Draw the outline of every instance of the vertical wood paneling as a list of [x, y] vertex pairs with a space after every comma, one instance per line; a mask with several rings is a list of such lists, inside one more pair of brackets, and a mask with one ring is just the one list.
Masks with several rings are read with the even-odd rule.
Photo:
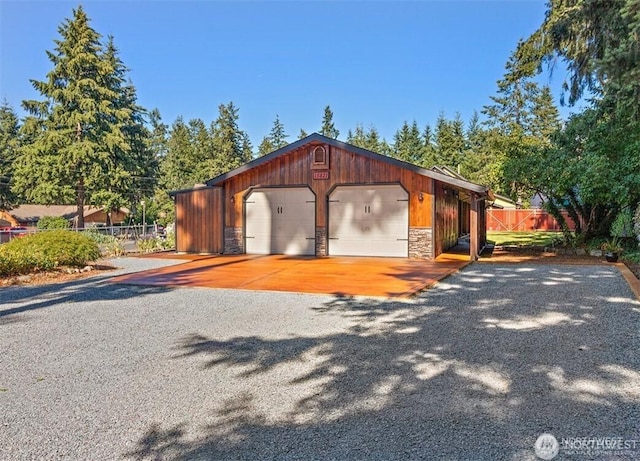
[[[310, 145], [302, 148], [235, 176], [224, 183], [223, 188], [209, 188], [176, 195], [177, 237], [179, 251], [222, 252], [224, 239], [224, 227], [243, 228], [243, 198], [252, 186], [309, 186], [316, 196], [316, 227], [327, 227], [326, 196], [335, 185], [346, 184], [399, 183], [409, 192], [409, 223], [411, 227], [434, 228], [434, 251], [436, 256], [456, 244], [460, 230], [467, 226], [465, 205], [458, 208], [458, 198], [450, 191], [446, 196], [443, 192], [443, 183], [436, 181], [437, 186], [434, 191], [434, 180], [401, 167], [334, 147], [330, 148], [329, 180], [314, 180], [312, 176]], [[433, 223], [434, 213], [437, 219]]]
[[178, 252], [199, 253], [221, 253], [223, 249], [224, 234], [223, 221], [223, 205], [222, 201], [223, 193], [222, 188], [204, 188], [185, 193], [176, 194], [176, 248]]
[[436, 256], [451, 248], [457, 244], [457, 240], [459, 236], [458, 199], [451, 189], [447, 189], [443, 183], [436, 181], [435, 207], [436, 207], [435, 239], [434, 244]]
[[[234, 199], [233, 206], [228, 206], [225, 218], [225, 226], [238, 228], [243, 227], [242, 198], [251, 186], [308, 185], [316, 195], [317, 206], [316, 223], [318, 227], [326, 227], [326, 199], [328, 191], [337, 184], [400, 183], [410, 194], [410, 227], [432, 227], [432, 217], [433, 193], [430, 179], [405, 169], [334, 147], [330, 149], [330, 180], [314, 180], [312, 176], [310, 150], [308, 146], [300, 150], [275, 159], [268, 163], [230, 179], [225, 186], [225, 194], [229, 202], [232, 195]], [[419, 193], [423, 193], [423, 200], [419, 201]]]

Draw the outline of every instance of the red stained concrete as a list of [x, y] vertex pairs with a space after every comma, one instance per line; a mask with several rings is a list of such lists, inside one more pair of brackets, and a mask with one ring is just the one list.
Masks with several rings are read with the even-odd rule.
[[173, 266], [114, 277], [111, 282], [142, 285], [177, 287], [199, 287], [331, 294], [345, 296], [408, 297], [430, 286], [468, 264], [468, 255], [444, 254], [434, 261], [398, 258], [350, 257], [332, 257], [324, 258], [275, 255], [264, 256], [254, 255], [211, 256], [163, 254], [158, 257], [187, 259], [187, 262]]

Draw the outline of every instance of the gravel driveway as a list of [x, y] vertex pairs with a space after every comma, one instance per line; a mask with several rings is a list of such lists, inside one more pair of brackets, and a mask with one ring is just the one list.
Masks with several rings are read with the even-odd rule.
[[[8, 460], [36, 459], [215, 460], [535, 460], [534, 444], [541, 433], [552, 433], [561, 445], [556, 459], [640, 459], [640, 307], [615, 266], [503, 265], [474, 263], [411, 301], [400, 301], [206, 289], [169, 289], [109, 284], [101, 277], [53, 286], [0, 289], [0, 458]], [[173, 262], [124, 258], [115, 262], [130, 271]], [[606, 437], [626, 442], [620, 449], [589, 447]]]

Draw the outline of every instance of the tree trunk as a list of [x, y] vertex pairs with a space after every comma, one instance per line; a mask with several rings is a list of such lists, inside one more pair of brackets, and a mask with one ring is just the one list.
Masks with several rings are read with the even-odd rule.
[[84, 218], [85, 191], [83, 178], [79, 178], [77, 186], [76, 204], [77, 210], [77, 229], [83, 229], [85, 225]]

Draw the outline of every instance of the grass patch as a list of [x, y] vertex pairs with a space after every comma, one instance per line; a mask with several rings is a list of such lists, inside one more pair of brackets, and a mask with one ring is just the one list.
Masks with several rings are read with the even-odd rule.
[[563, 241], [563, 236], [561, 232], [547, 231], [530, 232], [500, 231], [487, 231], [487, 239], [495, 243], [495, 245], [537, 246], [550, 246], [554, 244], [557, 244]]

